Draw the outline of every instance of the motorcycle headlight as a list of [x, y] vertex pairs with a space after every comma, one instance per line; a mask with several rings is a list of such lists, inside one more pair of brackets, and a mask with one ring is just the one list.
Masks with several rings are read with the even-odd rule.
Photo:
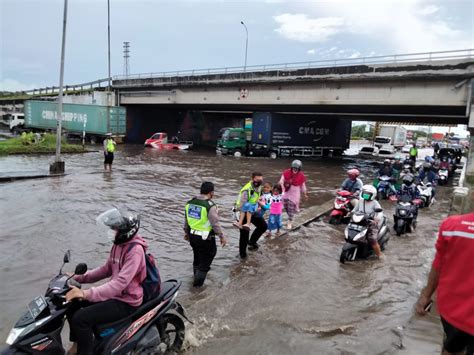
[[16, 340], [20, 337], [29, 333], [33, 330], [40, 326], [48, 320], [52, 316], [48, 316], [46, 317], [41, 319], [25, 327], [21, 328], [13, 328], [10, 332], [7, 338], [6, 342], [9, 346], [10, 345], [14, 344]]
[[348, 240], [348, 228], [346, 228], [344, 232], [346, 240], [347, 238]]
[[407, 213], [407, 211], [405, 210], [400, 210], [399, 212], [401, 216], [405, 216]]

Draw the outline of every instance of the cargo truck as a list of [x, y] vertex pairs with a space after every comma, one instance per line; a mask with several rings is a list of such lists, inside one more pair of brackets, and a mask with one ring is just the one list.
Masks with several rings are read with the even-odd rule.
[[221, 130], [217, 144], [217, 152], [223, 154], [231, 154], [235, 156], [245, 155], [250, 156], [267, 156], [271, 158], [296, 156], [300, 157], [309, 156], [318, 156], [329, 155], [331, 151], [333, 155], [341, 155], [344, 150], [348, 148], [350, 143], [351, 121], [334, 118], [322, 118], [316, 115], [294, 114], [285, 114], [265, 112], [257, 112], [253, 114], [252, 122], [251, 135], [246, 132], [245, 128], [225, 128]]
[[[383, 137], [390, 138], [390, 144], [396, 148], [401, 148], [406, 145], [407, 135], [407, 131], [404, 127], [400, 126], [382, 125], [379, 131], [379, 136]], [[375, 144], [378, 143], [376, 138]], [[382, 144], [387, 144], [386, 142]]]
[[[93, 142], [102, 140], [105, 135], [110, 132], [116, 137], [124, 137], [126, 133], [126, 111], [124, 107], [72, 104], [63, 104], [63, 108], [62, 129], [68, 134], [73, 134], [82, 135], [84, 132], [87, 139]], [[46, 131], [56, 129], [57, 121], [57, 102], [29, 100], [24, 103], [24, 125], [26, 129]]]

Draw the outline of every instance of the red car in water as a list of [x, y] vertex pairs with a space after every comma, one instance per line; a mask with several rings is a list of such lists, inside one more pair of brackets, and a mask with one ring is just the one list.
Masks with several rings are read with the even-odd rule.
[[145, 141], [145, 147], [150, 147], [158, 149], [170, 150], [174, 149], [179, 150], [187, 150], [191, 148], [194, 142], [186, 141], [180, 141], [177, 137], [173, 137], [172, 141], [168, 143], [168, 137], [167, 133], [162, 132], [158, 132], [153, 134], [150, 138]]

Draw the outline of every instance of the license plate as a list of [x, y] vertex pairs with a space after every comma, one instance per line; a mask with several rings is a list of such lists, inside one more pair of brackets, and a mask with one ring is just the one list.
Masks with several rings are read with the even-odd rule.
[[29, 303], [28, 308], [29, 311], [32, 318], [32, 319], [36, 319], [41, 313], [41, 312], [48, 307], [47, 303], [44, 297], [43, 296], [39, 296]]

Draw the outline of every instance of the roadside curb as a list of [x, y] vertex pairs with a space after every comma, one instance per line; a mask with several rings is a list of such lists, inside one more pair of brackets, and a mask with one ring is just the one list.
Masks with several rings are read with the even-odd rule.
[[26, 174], [16, 173], [11, 173], [11, 175], [0, 175], [0, 182], [11, 182], [19, 180], [39, 179], [53, 177], [59, 177], [67, 175], [68, 174], [62, 173], [64, 174], [57, 174], [41, 173], [43, 172], [35, 174], [31, 173]]
[[302, 211], [302, 215], [298, 219], [292, 229], [283, 231], [278, 238], [288, 234], [297, 230], [304, 226], [306, 226], [313, 222], [317, 219], [328, 213], [332, 210], [333, 206], [333, 200], [329, 200], [320, 205], [311, 207]]

